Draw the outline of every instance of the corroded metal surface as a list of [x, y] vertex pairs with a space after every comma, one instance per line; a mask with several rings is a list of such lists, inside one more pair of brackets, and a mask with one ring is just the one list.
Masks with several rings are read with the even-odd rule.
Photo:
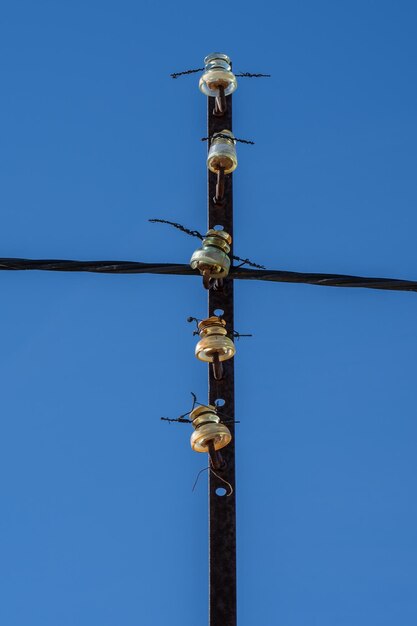
[[[228, 487], [211, 472], [209, 480], [209, 555], [210, 565], [209, 582], [210, 586], [209, 609], [209, 626], [236, 626], [236, 512], [235, 489], [235, 430], [234, 423], [228, 424], [233, 437], [231, 443], [220, 451], [225, 465], [215, 472], [233, 487], [232, 495], [218, 495], [215, 490], [220, 489]], [[217, 176], [208, 170], [208, 228], [220, 225], [233, 237], [233, 208], [232, 173], [224, 177], [224, 203], [215, 204]], [[220, 398], [226, 403], [218, 409], [228, 415], [228, 419], [234, 419], [234, 358], [223, 362], [223, 375], [221, 380], [216, 380], [211, 366], [209, 366], [209, 403], [213, 404]], [[225, 278], [221, 289], [210, 289], [208, 296], [208, 316], [216, 315], [218, 309], [224, 312], [220, 315], [226, 320], [228, 333], [232, 333], [234, 325], [233, 279]], [[232, 130], [232, 96], [227, 96], [227, 112], [221, 117], [213, 115], [216, 99], [208, 97], [208, 137], [225, 129]]]

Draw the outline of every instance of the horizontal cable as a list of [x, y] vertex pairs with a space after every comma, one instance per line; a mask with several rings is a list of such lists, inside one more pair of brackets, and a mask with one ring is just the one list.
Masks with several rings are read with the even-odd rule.
[[182, 264], [158, 263], [146, 263], [130, 261], [84, 261], [62, 260], [37, 260], [14, 258], [0, 258], [0, 270], [31, 270], [52, 271], [77, 272], [110, 273], [110, 274], [131, 273], [138, 274], [143, 273], [158, 274], [193, 275], [198, 273], [190, 268], [190, 266]]
[[[38, 260], [15, 258], [0, 258], [0, 270], [12, 270], [16, 271], [27, 270], [104, 273], [113, 274], [155, 274], [178, 275], [199, 275], [198, 270], [192, 270], [188, 264], [159, 263], [146, 263], [131, 261], [85, 261], [63, 260]], [[365, 277], [337, 274], [309, 273], [275, 270], [263, 270], [232, 267], [228, 277], [233, 279], [244, 280], [260, 280], [285, 283], [293, 283], [339, 287], [362, 288], [403, 291], [417, 291], [417, 281], [386, 278]]]
[[366, 277], [336, 274], [311, 273], [274, 270], [251, 270], [244, 268], [236, 268], [230, 273], [234, 279], [257, 280], [276, 282], [297, 283], [324, 286], [360, 288], [366, 288], [386, 290], [409, 291], [417, 291], [417, 281], [412, 281], [399, 279], [385, 278]]

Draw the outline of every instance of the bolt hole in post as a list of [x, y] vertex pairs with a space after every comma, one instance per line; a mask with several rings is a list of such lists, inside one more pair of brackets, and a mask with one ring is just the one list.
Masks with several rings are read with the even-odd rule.
[[227, 490], [223, 487], [217, 487], [215, 491], [216, 495], [222, 497], [226, 495], [227, 494]]
[[225, 400], [222, 398], [217, 398], [214, 403], [216, 407], [223, 407], [225, 404]]
[[218, 317], [222, 317], [224, 314], [224, 310], [222, 309], [215, 309], [213, 313], [214, 315]]

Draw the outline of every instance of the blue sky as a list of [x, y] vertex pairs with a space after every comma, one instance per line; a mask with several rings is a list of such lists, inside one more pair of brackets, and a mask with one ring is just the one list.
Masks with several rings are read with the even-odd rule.
[[[234, 133], [257, 143], [239, 147], [239, 166], [235, 174], [235, 252], [276, 269], [417, 278], [416, 219], [416, 4], [405, 1], [230, 3], [40, 2], [17, 1], [3, 6], [0, 26], [2, 139], [0, 156], [1, 256], [187, 262], [198, 242], [168, 227], [149, 224], [147, 218], [164, 217], [203, 231], [206, 225], [205, 98], [197, 89], [198, 75], [171, 81], [170, 72], [201, 66], [204, 55], [216, 50], [229, 53], [237, 71], [272, 73], [272, 80], [240, 80], [234, 100]], [[3, 272], [1, 282], [0, 515], [0, 622], [8, 626], [198, 625], [207, 623], [207, 509], [206, 476], [192, 493], [194, 479], [207, 460], [189, 449], [190, 426], [162, 424], [159, 416], [175, 416], [189, 409], [191, 390], [205, 400], [206, 368], [193, 357], [195, 341], [186, 316], [204, 317], [207, 299], [198, 278]], [[416, 294], [241, 282], [236, 285], [235, 329], [255, 335], [238, 343], [236, 361], [238, 557], [238, 610], [240, 626], [415, 626], [417, 621], [416, 386]]]

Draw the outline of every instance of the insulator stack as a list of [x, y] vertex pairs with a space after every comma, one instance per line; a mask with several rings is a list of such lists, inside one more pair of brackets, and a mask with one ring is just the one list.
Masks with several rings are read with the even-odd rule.
[[224, 129], [220, 132], [214, 134], [210, 146], [207, 161], [207, 166], [210, 171], [216, 174], [217, 178], [216, 187], [216, 192], [213, 201], [217, 206], [224, 207], [225, 181], [225, 176], [233, 172], [236, 168], [238, 163], [235, 144], [236, 142], [233, 133], [229, 130]]
[[217, 316], [213, 316], [202, 321], [198, 324], [199, 332], [201, 339], [197, 344], [195, 350], [195, 355], [199, 360], [212, 363], [213, 367], [214, 376], [216, 380], [221, 380], [223, 376], [222, 362], [231, 358], [235, 355], [236, 349], [232, 340], [227, 336], [226, 321]]
[[192, 449], [198, 452], [209, 452], [210, 442], [212, 442], [215, 450], [219, 450], [227, 445], [231, 439], [231, 434], [229, 429], [224, 424], [220, 423], [220, 418], [217, 414], [216, 407], [212, 405], [204, 405], [196, 407], [191, 413], [190, 417], [193, 426], [195, 430], [191, 436], [190, 441]]
[[213, 53], [205, 57], [204, 61], [205, 65], [205, 70], [199, 81], [199, 89], [206, 95], [216, 98], [213, 114], [219, 116], [223, 116], [227, 109], [227, 104], [226, 97], [234, 92], [237, 87], [237, 80], [231, 69], [231, 63], [230, 59], [227, 55], [220, 53]]
[[230, 258], [228, 255], [230, 251], [231, 236], [223, 230], [210, 229], [207, 233], [203, 240], [201, 248], [197, 249], [192, 256], [190, 262], [192, 269], [198, 269], [203, 277], [204, 288], [209, 289], [213, 279], [222, 279], [228, 275], [230, 264]]

